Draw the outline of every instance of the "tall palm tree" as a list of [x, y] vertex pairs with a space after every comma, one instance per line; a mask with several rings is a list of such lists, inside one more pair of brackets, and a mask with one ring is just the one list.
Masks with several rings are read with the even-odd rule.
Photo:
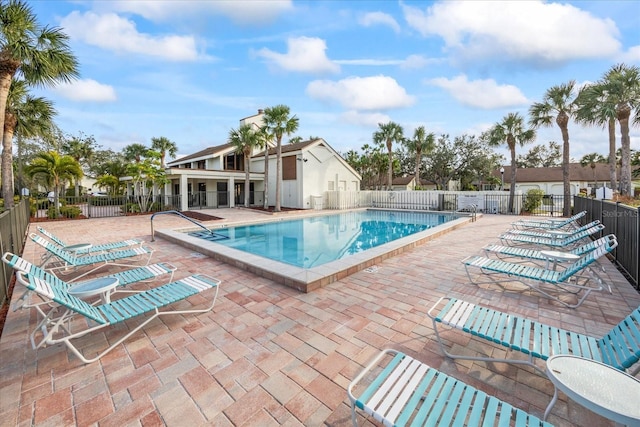
[[143, 144], [139, 143], [134, 143], [124, 146], [123, 153], [125, 160], [132, 161], [136, 163], [140, 163], [143, 157], [147, 156], [149, 152], [149, 148]]
[[431, 133], [427, 134], [424, 126], [420, 126], [414, 130], [413, 138], [405, 140], [405, 144], [409, 152], [415, 153], [415, 181], [416, 185], [420, 185], [420, 167], [422, 163], [423, 155], [427, 154], [433, 150], [435, 146], [435, 134]]
[[54, 195], [54, 206], [57, 213], [59, 205], [59, 194], [64, 183], [80, 178], [84, 175], [78, 162], [70, 156], [65, 155], [61, 156], [58, 152], [53, 151], [39, 153], [36, 157], [26, 168], [26, 173], [33, 178], [39, 177], [43, 179], [49, 188], [53, 187]]
[[554, 86], [550, 88], [546, 91], [542, 102], [534, 103], [530, 108], [529, 112], [531, 125], [537, 128], [541, 126], [549, 127], [553, 126], [554, 121], [559, 127], [561, 131], [563, 142], [563, 160], [562, 165], [564, 205], [563, 210], [563, 215], [567, 217], [571, 215], [571, 201], [569, 171], [570, 155], [570, 150], [568, 126], [569, 120], [576, 116], [577, 108], [575, 86], [575, 81], [570, 81], [567, 83]]
[[[28, 85], [52, 86], [60, 82], [67, 82], [79, 76], [78, 64], [68, 45], [68, 36], [56, 27], [43, 27], [38, 24], [36, 16], [24, 0], [10, 0], [0, 3], [0, 129], [4, 129], [6, 106], [11, 82], [16, 75], [20, 75]], [[12, 140], [2, 139], [2, 194], [6, 207], [13, 207], [14, 186], [12, 174], [13, 155], [12, 150]]]
[[156, 151], [160, 153], [160, 158], [161, 168], [164, 169], [165, 167], [165, 161], [167, 153], [171, 158], [176, 156], [178, 149], [176, 143], [172, 141], [165, 137], [155, 137], [151, 139], [152, 143], [151, 148]]
[[533, 141], [536, 134], [534, 129], [526, 128], [524, 117], [517, 113], [510, 113], [483, 134], [482, 138], [486, 141], [488, 145], [496, 147], [506, 143], [510, 151], [511, 159], [511, 165], [510, 190], [508, 206], [508, 211], [513, 213], [513, 208], [515, 192], [517, 163], [516, 162], [516, 145], [522, 146]]
[[267, 133], [276, 140], [276, 180], [275, 205], [274, 212], [281, 212], [281, 197], [282, 175], [282, 138], [284, 134], [289, 135], [297, 131], [299, 124], [299, 120], [295, 115], [291, 118], [290, 113], [290, 108], [285, 105], [278, 105], [264, 109], [264, 128]]
[[615, 106], [609, 97], [604, 85], [599, 82], [583, 87], [580, 91], [576, 99], [577, 108], [575, 118], [577, 122], [589, 125], [593, 125], [606, 126], [608, 130], [609, 150], [608, 157], [610, 189], [618, 189], [617, 180], [616, 136], [615, 135], [616, 111]]
[[229, 142], [236, 148], [237, 152], [242, 152], [244, 159], [245, 181], [244, 188], [244, 207], [250, 207], [250, 158], [254, 149], [260, 146], [259, 134], [256, 132], [250, 124], [245, 124], [236, 129], [231, 129], [229, 133]]
[[[65, 139], [62, 145], [62, 152], [74, 158], [81, 166], [85, 166], [91, 162], [95, 151], [95, 139], [91, 136], [85, 138], [81, 133], [78, 137], [72, 137], [69, 139]], [[75, 180], [75, 196], [80, 197], [80, 189], [79, 180]], [[84, 167], [83, 170], [87, 170]]]
[[378, 123], [379, 128], [373, 135], [373, 141], [376, 143], [385, 143], [388, 153], [387, 190], [392, 190], [393, 168], [393, 144], [394, 142], [398, 143], [403, 141], [403, 128], [398, 124], [392, 121], [387, 123]]
[[[28, 92], [26, 81], [13, 79], [10, 88], [5, 112], [4, 129], [2, 135], [3, 141], [8, 141], [12, 144], [14, 135], [18, 135], [21, 138], [29, 138], [46, 134], [51, 129], [54, 117], [56, 113], [52, 102], [44, 98], [31, 96]], [[19, 177], [21, 172], [18, 168]], [[19, 157], [20, 162], [23, 160]]]
[[596, 163], [603, 163], [607, 160], [600, 154], [596, 153], [591, 153], [583, 156], [580, 160], [580, 164], [584, 167], [588, 166], [592, 169], [594, 182], [597, 189], [596, 165]]
[[636, 126], [640, 125], [640, 66], [628, 66], [624, 64], [617, 64], [607, 71], [602, 79], [590, 90], [586, 90], [580, 100], [587, 110], [591, 109], [594, 116], [598, 115], [597, 103], [600, 102], [600, 108], [607, 108], [607, 117], [614, 116], [619, 123], [621, 138], [620, 194], [625, 195], [631, 195], [631, 170], [630, 123]]

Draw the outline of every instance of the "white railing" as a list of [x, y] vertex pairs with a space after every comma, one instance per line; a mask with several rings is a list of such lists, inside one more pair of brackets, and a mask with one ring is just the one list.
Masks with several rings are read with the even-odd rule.
[[[322, 204], [324, 209], [340, 210], [357, 208], [372, 207], [394, 209], [423, 210], [450, 211], [464, 210], [473, 205], [478, 212], [495, 213], [506, 213], [508, 209], [508, 193], [501, 191], [326, 191], [324, 195]], [[519, 214], [522, 206], [522, 194], [517, 194], [514, 200], [514, 213]]]

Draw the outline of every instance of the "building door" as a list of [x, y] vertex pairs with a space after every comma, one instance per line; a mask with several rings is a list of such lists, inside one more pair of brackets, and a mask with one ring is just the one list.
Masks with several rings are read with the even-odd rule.
[[206, 183], [200, 182], [202, 183], [198, 183], [198, 190], [199, 204], [202, 206], [207, 206], [207, 198], [206, 187]]
[[217, 182], [217, 191], [218, 203], [218, 207], [228, 207], [229, 205], [228, 190], [228, 183], [226, 182]]

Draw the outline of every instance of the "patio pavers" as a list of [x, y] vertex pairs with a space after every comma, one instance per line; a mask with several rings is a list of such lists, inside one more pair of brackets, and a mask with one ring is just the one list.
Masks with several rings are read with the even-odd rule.
[[[442, 356], [425, 311], [441, 296], [448, 295], [470, 300], [562, 327], [595, 335], [602, 334], [640, 303], [640, 296], [612, 265], [606, 265], [605, 275], [613, 286], [613, 294], [593, 292], [579, 309], [567, 309], [523, 288], [510, 290], [470, 285], [460, 259], [475, 253], [509, 227], [514, 217], [487, 214], [477, 221], [376, 265], [376, 269], [358, 272], [307, 295], [158, 238], [151, 242], [149, 217], [141, 216], [46, 223], [47, 229], [72, 243], [109, 241], [139, 237], [156, 250], [151, 262], [168, 261], [179, 267], [175, 279], [201, 272], [223, 280], [214, 311], [200, 315], [172, 316], [157, 319], [99, 361], [85, 366], [62, 345], [32, 351], [26, 332], [35, 326], [36, 316], [26, 310], [10, 311], [0, 343], [0, 426], [55, 425], [140, 425], [291, 426], [351, 426], [346, 387], [364, 364], [384, 347], [394, 347], [442, 371], [540, 417], [554, 390], [550, 382], [530, 368], [505, 364], [450, 360]], [[609, 422], [561, 396], [548, 421], [560, 426], [608, 426]], [[443, 336], [460, 351], [501, 354], [506, 351], [454, 332]], [[237, 209], [223, 209], [210, 212], [230, 223], [261, 214]], [[156, 229], [189, 226], [182, 218], [162, 216], [153, 221]], [[83, 338], [86, 345], [101, 348], [106, 340], [115, 338], [122, 329]], [[36, 262], [42, 252], [29, 240], [23, 257]], [[371, 421], [360, 417], [361, 425], [372, 425]], [[22, 290], [15, 288], [14, 302]]]

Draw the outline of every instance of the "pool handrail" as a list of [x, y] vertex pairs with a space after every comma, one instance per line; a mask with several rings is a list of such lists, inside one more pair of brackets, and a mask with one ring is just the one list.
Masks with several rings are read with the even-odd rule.
[[179, 216], [187, 220], [200, 227], [209, 233], [213, 234], [213, 230], [211, 230], [201, 224], [190, 218], [178, 211], [174, 210], [170, 210], [168, 211], [164, 211], [156, 212], [152, 214], [150, 219], [151, 225], [151, 242], [155, 241], [154, 233], [153, 220], [156, 215], [167, 214], [174, 214]]

